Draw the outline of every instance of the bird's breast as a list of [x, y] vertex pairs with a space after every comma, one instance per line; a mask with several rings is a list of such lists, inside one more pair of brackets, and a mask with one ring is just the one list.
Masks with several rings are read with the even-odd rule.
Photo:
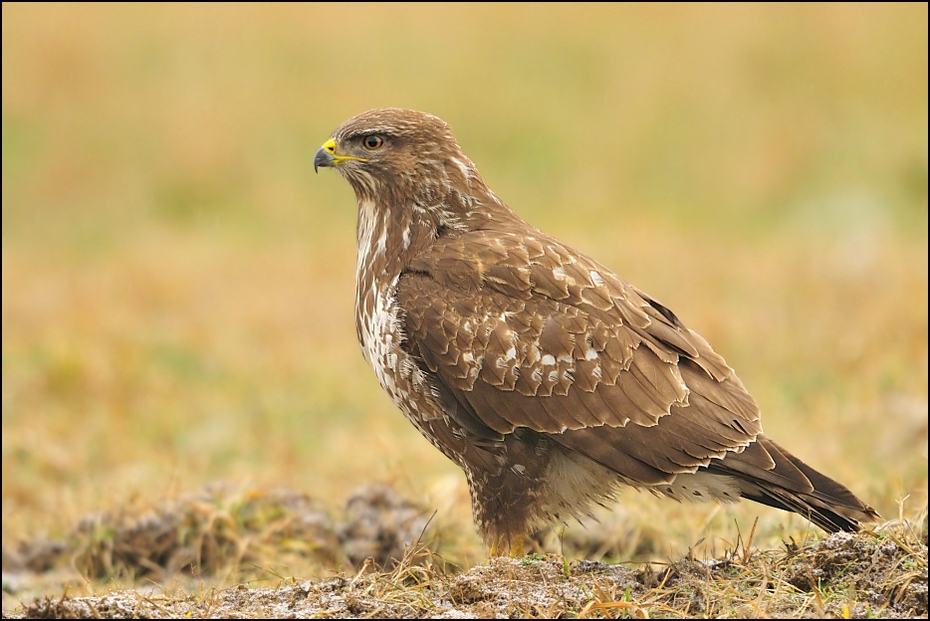
[[437, 416], [428, 382], [416, 362], [403, 346], [404, 332], [400, 306], [395, 294], [400, 271], [391, 267], [393, 262], [384, 257], [384, 248], [379, 242], [378, 229], [373, 227], [374, 235], [361, 234], [357, 266], [355, 311], [357, 337], [364, 357], [371, 366], [382, 388], [404, 415], [416, 425], [424, 435], [428, 435], [419, 425], [419, 421]]

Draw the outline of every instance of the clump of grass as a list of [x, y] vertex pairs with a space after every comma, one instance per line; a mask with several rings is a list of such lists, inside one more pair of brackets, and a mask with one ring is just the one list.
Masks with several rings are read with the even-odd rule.
[[71, 566], [85, 579], [101, 583], [119, 577], [134, 581], [164, 581], [179, 575], [199, 577], [223, 576], [236, 580], [254, 579], [263, 573], [262, 566], [270, 557], [284, 563], [288, 557], [306, 557], [321, 565], [335, 565], [337, 545], [333, 519], [309, 496], [286, 490], [239, 490], [226, 486], [216, 486], [159, 506], [128, 507], [120, 511], [87, 516], [69, 533], [61, 538], [20, 543], [9, 568], [5, 559], [4, 569], [25, 568], [35, 572], [48, 571], [63, 565]]
[[396, 564], [407, 558], [409, 542], [425, 537], [430, 517], [424, 508], [403, 497], [387, 484], [373, 484], [356, 489], [342, 510], [333, 515], [326, 511], [323, 503], [309, 495], [281, 488], [268, 490], [217, 485], [157, 506], [128, 506], [119, 511], [86, 516], [64, 537], [19, 542], [17, 549], [4, 552], [4, 572], [47, 574], [65, 569], [76, 571], [81, 579], [100, 586], [116, 579], [131, 584], [167, 583], [177, 578], [216, 579], [225, 584], [281, 578], [280, 571], [300, 571], [304, 577], [322, 575], [343, 567], [363, 572]]

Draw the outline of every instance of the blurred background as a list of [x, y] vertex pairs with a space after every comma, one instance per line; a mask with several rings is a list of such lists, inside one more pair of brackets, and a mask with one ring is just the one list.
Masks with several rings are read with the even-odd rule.
[[[669, 307], [724, 355], [762, 406], [766, 432], [809, 463], [844, 482], [888, 518], [915, 515], [927, 506], [927, 5], [457, 5], [328, 3], [298, 6], [2, 4], [2, 545], [68, 531], [85, 515], [171, 499], [220, 480], [241, 488], [291, 488], [340, 507], [355, 486], [380, 480], [439, 511], [433, 520], [461, 534], [453, 559], [467, 565], [484, 557], [473, 533], [464, 476], [418, 435], [382, 394], [358, 350], [353, 321], [355, 199], [346, 183], [328, 170], [312, 175], [313, 153], [342, 121], [371, 107], [400, 106], [430, 111], [447, 121], [489, 185], [525, 219], [604, 263]], [[675, 555], [704, 536], [731, 541], [761, 516], [758, 542], [778, 544], [779, 538], [810, 531], [806, 522], [755, 505], [723, 510], [704, 505], [685, 506], [628, 491], [598, 527], [632, 529], [658, 557]]]

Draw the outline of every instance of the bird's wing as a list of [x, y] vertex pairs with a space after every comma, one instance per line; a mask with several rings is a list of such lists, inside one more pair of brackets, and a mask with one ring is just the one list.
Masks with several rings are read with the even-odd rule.
[[405, 346], [420, 359], [446, 404], [446, 413], [466, 428], [489, 437], [525, 427], [548, 435], [640, 484], [656, 484], [668, 481], [676, 473], [692, 471], [732, 451], [742, 451], [761, 431], [758, 407], [721, 356], [662, 305], [633, 288], [603, 266], [533, 229], [530, 233], [476, 231], [438, 240], [429, 251], [418, 256], [399, 278], [395, 294], [404, 318]]

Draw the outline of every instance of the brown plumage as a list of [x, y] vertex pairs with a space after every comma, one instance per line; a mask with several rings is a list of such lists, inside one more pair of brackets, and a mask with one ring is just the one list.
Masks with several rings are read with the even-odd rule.
[[334, 167], [353, 187], [359, 204], [355, 319], [360, 346], [383, 388], [416, 429], [466, 472], [477, 529], [493, 553], [522, 554], [524, 533], [533, 523], [584, 516], [589, 505], [611, 497], [624, 484], [679, 499], [733, 501], [743, 498], [801, 514], [828, 531], [855, 530], [878, 515], [842, 485], [813, 470], [762, 434], [759, 408], [725, 360], [668, 309], [595, 261], [525, 223], [486, 186], [474, 165], [461, 150], [447, 124], [433, 115], [390, 107], [368, 111], [343, 123], [316, 154], [313, 167]]

